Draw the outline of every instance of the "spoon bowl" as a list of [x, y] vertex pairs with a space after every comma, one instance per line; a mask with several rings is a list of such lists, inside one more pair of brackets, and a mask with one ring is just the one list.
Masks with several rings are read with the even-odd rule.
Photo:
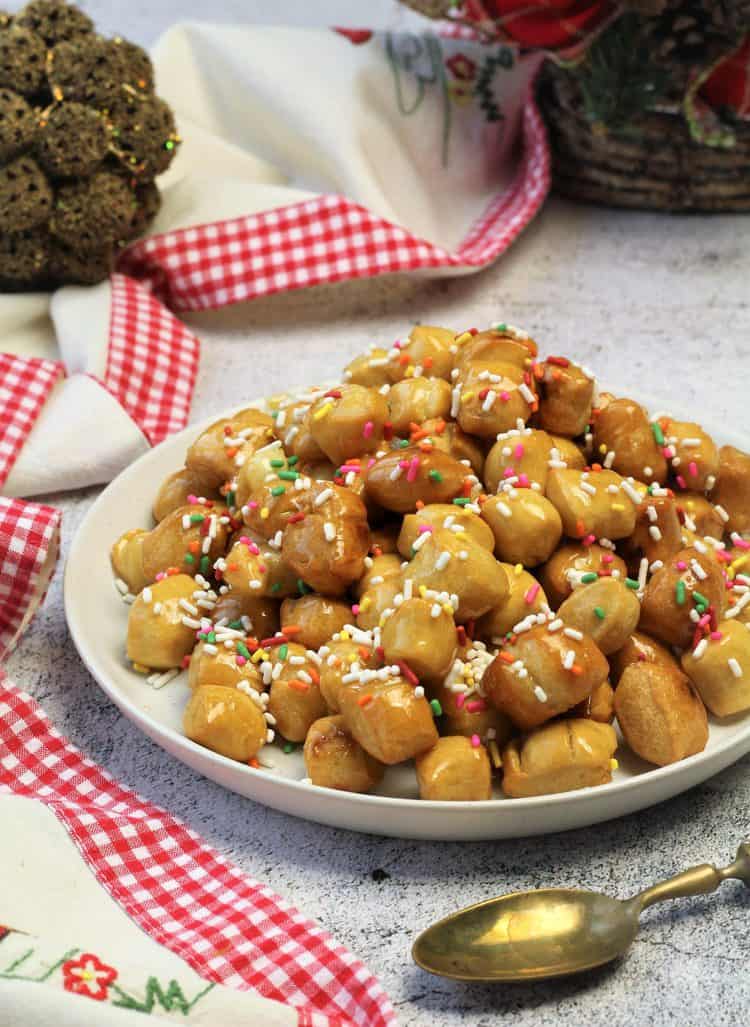
[[641, 912], [656, 902], [714, 891], [724, 881], [733, 877], [750, 887], [750, 843], [741, 843], [734, 863], [720, 870], [709, 864], [700, 865], [643, 891], [629, 900], [618, 900], [594, 892], [570, 889], [549, 889], [513, 893], [470, 906], [434, 924], [417, 938], [411, 952], [416, 963], [428, 972], [456, 980], [486, 982], [519, 982], [565, 976], [598, 967], [624, 954], [637, 934]]

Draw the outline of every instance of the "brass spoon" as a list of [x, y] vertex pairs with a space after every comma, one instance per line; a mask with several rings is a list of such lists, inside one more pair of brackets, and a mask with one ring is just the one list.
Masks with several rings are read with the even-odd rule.
[[641, 911], [660, 901], [713, 892], [726, 879], [739, 879], [750, 888], [750, 842], [741, 843], [734, 863], [721, 870], [705, 863], [651, 887], [628, 900], [618, 900], [593, 892], [569, 889], [548, 889], [510, 894], [470, 906], [434, 924], [417, 938], [411, 951], [416, 964], [430, 973], [462, 981], [517, 982], [564, 976], [600, 966], [625, 953], [637, 935]]

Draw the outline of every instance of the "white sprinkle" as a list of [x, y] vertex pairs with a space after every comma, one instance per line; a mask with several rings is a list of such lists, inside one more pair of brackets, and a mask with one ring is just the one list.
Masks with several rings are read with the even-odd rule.
[[209, 643], [205, 643], [204, 648], [204, 652], [210, 655], [215, 655], [218, 653], [218, 649], [216, 645]]
[[396, 464], [392, 470], [390, 471], [388, 476], [390, 481], [396, 481], [402, 476], [403, 470], [399, 464]]
[[736, 617], [750, 601], [750, 590], [740, 597], [734, 606], [730, 607], [728, 611], [724, 614], [726, 619], [730, 619]]
[[703, 655], [708, 645], [708, 641], [704, 637], [698, 644], [695, 648], [692, 653], [692, 657], [698, 661]]
[[184, 611], [192, 616], [198, 615], [198, 609], [185, 598], [181, 598], [178, 603], [179, 608], [183, 609]]
[[639, 566], [638, 585], [638, 591], [642, 592], [645, 589], [649, 565], [647, 557], [643, 557], [640, 562]]
[[459, 382], [452, 390], [452, 399], [450, 413], [451, 417], [456, 418], [460, 409], [462, 387]]
[[330, 498], [333, 494], [333, 490], [330, 488], [326, 488], [315, 498], [314, 504], [316, 507], [320, 506]]
[[563, 629], [563, 634], [568, 637], [577, 641], [581, 641], [583, 638], [583, 634], [578, 629], [567, 627]]
[[189, 514], [185, 514], [182, 518], [182, 526], [183, 530], [189, 530], [191, 526], [191, 519]]
[[124, 602], [129, 605], [133, 603], [137, 597], [133, 593], [128, 592], [128, 593], [122, 596]]
[[658, 519], [658, 515], [656, 509], [651, 503], [647, 508], [647, 515], [651, 523], [656, 523]]
[[275, 732], [269, 728], [266, 734], [266, 742], [269, 744], [273, 742], [275, 737]]
[[125, 595], [129, 592], [129, 588], [125, 581], [118, 577], [114, 582], [117, 589], [121, 595]]
[[173, 668], [161, 673], [152, 675], [147, 679], [147, 683], [158, 690], [163, 687], [180, 674], [180, 668]]
[[492, 407], [495, 402], [497, 397], [497, 393], [493, 390], [489, 390], [482, 404], [481, 408], [483, 412], [488, 412]]
[[708, 551], [708, 547], [704, 543], [697, 539], [693, 543], [693, 547], [701, 554], [706, 554]]
[[651, 538], [655, 541], [661, 541], [662, 537], [661, 531], [657, 525], [653, 524], [649, 527], [649, 534]]
[[739, 678], [742, 677], [742, 668], [736, 658], [732, 657], [727, 660], [729, 669], [735, 678]]
[[525, 383], [521, 383], [518, 387], [518, 392], [527, 403], [531, 406], [535, 401], [535, 395]]
[[575, 651], [571, 649], [566, 651], [562, 660], [562, 664], [565, 670], [570, 670], [575, 662]]
[[611, 469], [616, 455], [615, 451], [611, 450], [607, 452], [603, 464], [603, 466], [608, 469]]
[[162, 602], [158, 602], [154, 604], [153, 609], [154, 614], [159, 615], [162, 609]]
[[469, 553], [465, 550], [461, 550], [458, 552], [458, 556], [459, 560], [466, 561], [468, 558]]
[[690, 566], [694, 573], [697, 578], [702, 581], [707, 578], [707, 573], [701, 565], [697, 560], [693, 558], [690, 562]]
[[726, 523], [729, 519], [729, 515], [723, 506], [716, 504], [714, 506], [715, 510], [723, 522]]
[[325, 539], [330, 542], [335, 540], [336, 536], [336, 530], [335, 526], [332, 522], [328, 521], [324, 523], [323, 527]]
[[512, 517], [512, 510], [505, 502], [499, 501], [497, 505], [497, 508], [502, 515], [507, 518]]
[[402, 591], [404, 599], [411, 599], [413, 595], [413, 580], [408, 578], [404, 580]]
[[689, 437], [682, 440], [682, 445], [686, 447], [696, 447], [701, 445], [701, 439], [697, 437]]
[[563, 627], [563, 621], [559, 618], [555, 618], [548, 626], [548, 631], [553, 633], [559, 630]]
[[623, 479], [621, 483], [621, 489], [635, 505], [640, 505], [641, 501], [641, 496], [640, 494], [627, 479]]
[[587, 493], [591, 495], [596, 495], [597, 490], [595, 486], [591, 485], [588, 481], [580, 481], [580, 488]]
[[[649, 568], [650, 573], [654, 573], [658, 570], [662, 568], [664, 565], [663, 561], [659, 560], [654, 560], [651, 564]], [[614, 577], [614, 571], [613, 574]]]
[[537, 684], [534, 688], [534, 693], [539, 702], [543, 703], [547, 702], [548, 698], [547, 693]]
[[707, 475], [705, 482], [705, 491], [711, 491], [716, 483], [716, 475]]
[[424, 698], [425, 694], [424, 688], [420, 685], [415, 687], [414, 692], [414, 696], [417, 698]]
[[648, 478], [652, 477], [653, 475], [653, 469], [649, 466], [644, 466], [643, 471], [644, 476]]
[[447, 550], [440, 553], [435, 565], [436, 570], [440, 571], [444, 570], [451, 558], [451, 554]]
[[425, 545], [430, 538], [432, 533], [426, 532], [416, 538], [412, 545], [412, 548], [415, 552], [420, 550], [423, 545]]
[[152, 602], [152, 591], [150, 587], [145, 587], [141, 594], [144, 603], [149, 604]]
[[260, 590], [262, 587], [262, 582], [256, 579], [253, 579], [248, 582], [250, 589], [255, 590]]
[[609, 494], [613, 495], [618, 494], [619, 488], [616, 484], [612, 483], [613, 484], [608, 485], [606, 490]]
[[442, 611], [441, 604], [435, 603], [431, 608], [430, 614], [432, 619], [437, 619], [440, 615]]

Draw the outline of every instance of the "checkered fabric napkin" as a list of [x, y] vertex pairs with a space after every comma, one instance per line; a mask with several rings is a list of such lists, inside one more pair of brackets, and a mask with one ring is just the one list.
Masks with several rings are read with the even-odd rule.
[[0, 662], [8, 655], [43, 600], [57, 560], [61, 519], [60, 511], [45, 505], [0, 497]]
[[0, 670], [0, 792], [39, 800], [51, 809], [73, 839], [81, 855], [104, 889], [150, 937], [173, 951], [205, 979], [286, 1003], [297, 1010], [299, 1027], [387, 1027], [396, 1023], [394, 1011], [379, 983], [356, 957], [268, 888], [244, 875], [177, 819], [117, 783], [56, 731], [32, 698], [12, 685]]
[[25, 358], [6, 353], [0, 353], [0, 486], [2, 486], [35, 421], [51, 390], [59, 378], [65, 374], [64, 366], [58, 362], [34, 358]]

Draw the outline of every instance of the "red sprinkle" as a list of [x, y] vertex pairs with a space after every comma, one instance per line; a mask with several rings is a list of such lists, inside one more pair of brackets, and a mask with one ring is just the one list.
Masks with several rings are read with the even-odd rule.
[[414, 673], [405, 661], [395, 661], [405, 679], [415, 687], [419, 685], [419, 678]]
[[289, 642], [289, 639], [283, 633], [270, 638], [262, 639], [260, 642], [260, 648], [269, 648], [282, 645]]
[[288, 518], [288, 523], [297, 523], [305, 519], [306, 514], [303, 512], [297, 512]]
[[567, 358], [558, 356], [547, 356], [547, 363], [561, 367], [567, 367], [570, 365], [570, 361]]

